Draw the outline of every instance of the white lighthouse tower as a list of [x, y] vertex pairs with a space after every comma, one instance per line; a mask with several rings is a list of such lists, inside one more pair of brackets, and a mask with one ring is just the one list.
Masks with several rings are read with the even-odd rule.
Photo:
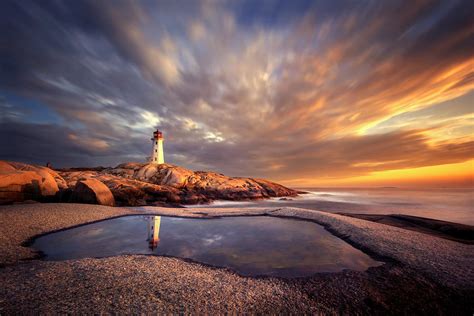
[[161, 220], [161, 216], [151, 216], [148, 218], [147, 225], [147, 240], [149, 243], [149, 248], [153, 250], [155, 248], [156, 248], [159, 242], [159, 235]]
[[153, 134], [153, 138], [150, 139], [153, 141], [153, 149], [151, 157], [151, 163], [159, 164], [163, 164], [164, 162], [163, 141], [164, 140], [162, 131], [156, 130]]

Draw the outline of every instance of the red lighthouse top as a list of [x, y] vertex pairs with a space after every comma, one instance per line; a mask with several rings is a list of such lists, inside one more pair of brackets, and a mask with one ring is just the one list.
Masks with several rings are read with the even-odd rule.
[[157, 130], [153, 133], [153, 140], [163, 139], [163, 133], [161, 131]]

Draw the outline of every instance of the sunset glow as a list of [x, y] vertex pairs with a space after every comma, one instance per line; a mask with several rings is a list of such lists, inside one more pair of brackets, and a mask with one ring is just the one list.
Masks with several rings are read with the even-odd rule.
[[[470, 160], [465, 162], [452, 164], [425, 167], [390, 170], [372, 172], [368, 175], [345, 178], [336, 178], [318, 179], [319, 186], [343, 186], [360, 187], [389, 186], [399, 186], [411, 188], [415, 188], [420, 185], [434, 187], [474, 187], [474, 160]], [[290, 185], [302, 187], [306, 187], [314, 185], [314, 179], [297, 179], [288, 181]]]
[[58, 167], [89, 165], [114, 165], [126, 161], [144, 161], [149, 154], [148, 136], [157, 126], [167, 134], [167, 162], [198, 170], [212, 170], [231, 175], [269, 178], [291, 186], [473, 186], [474, 132], [474, 61], [472, 3], [468, 1], [423, 1], [414, 3], [384, 2], [372, 7], [369, 2], [340, 1], [336, 3], [307, 1], [285, 2], [273, 8], [257, 1], [218, 2], [208, 1], [189, 1], [177, 4], [171, 1], [141, 2], [84, 1], [65, 7], [51, 1], [41, 5], [22, 1], [5, 4], [0, 17], [11, 30], [3, 35], [0, 50], [0, 133], [1, 159], [43, 164], [47, 161]]

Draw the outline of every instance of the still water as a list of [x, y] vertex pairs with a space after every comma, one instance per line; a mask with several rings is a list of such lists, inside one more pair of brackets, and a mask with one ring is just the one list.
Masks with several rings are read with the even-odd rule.
[[265, 275], [285, 277], [300, 277], [307, 276], [320, 272], [335, 272], [347, 269], [363, 271], [372, 266], [376, 266], [382, 264], [327, 231], [321, 226], [312, 222], [263, 216], [249, 216], [208, 219], [197, 219], [156, 216], [128, 216], [81, 226], [40, 237], [33, 243], [32, 247], [46, 254], [45, 260], [62, 260], [89, 257], [104, 257], [125, 254], [144, 254], [163, 255], [184, 258], [215, 266], [230, 268], [242, 275], [250, 276]]
[[474, 225], [474, 188], [468, 188], [453, 189], [449, 188], [435, 188], [431, 189], [423, 188], [410, 189], [398, 188], [323, 188], [302, 188], [309, 193], [287, 200], [281, 200], [277, 198], [262, 201], [248, 202], [217, 201], [210, 205], [190, 206], [194, 207], [278, 207], [291, 206], [331, 212], [378, 214], [403, 214], [424, 217], [470, 225]]

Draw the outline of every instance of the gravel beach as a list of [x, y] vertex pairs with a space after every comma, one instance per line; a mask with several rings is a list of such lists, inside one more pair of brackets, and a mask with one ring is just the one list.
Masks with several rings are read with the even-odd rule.
[[[471, 315], [474, 310], [474, 246], [364, 220], [340, 215], [296, 208], [226, 209], [207, 208], [191, 209], [146, 207], [138, 209], [117, 208], [79, 204], [25, 204], [0, 207], [0, 283], [0, 314], [37, 313], [223, 313], [368, 314], [462, 314]], [[353, 245], [387, 264], [371, 268], [364, 272], [350, 271], [317, 274], [309, 278], [291, 279], [242, 277], [227, 269], [215, 268], [174, 258], [138, 255], [50, 262], [38, 260], [36, 253], [26, 246], [31, 238], [49, 232], [118, 216], [148, 213], [164, 215], [200, 217], [251, 215], [266, 215], [298, 218], [315, 221]]]

